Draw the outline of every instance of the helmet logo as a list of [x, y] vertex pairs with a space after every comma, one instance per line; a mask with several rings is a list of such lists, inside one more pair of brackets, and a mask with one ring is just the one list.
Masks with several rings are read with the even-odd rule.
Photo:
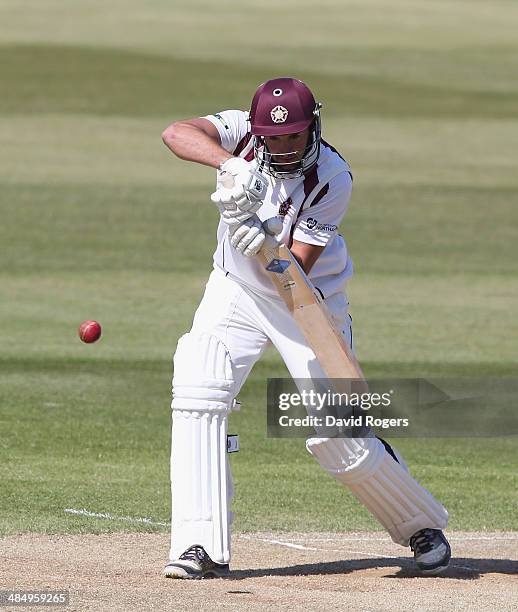
[[284, 123], [288, 116], [288, 111], [284, 106], [278, 105], [272, 109], [270, 114], [273, 122], [276, 123]]

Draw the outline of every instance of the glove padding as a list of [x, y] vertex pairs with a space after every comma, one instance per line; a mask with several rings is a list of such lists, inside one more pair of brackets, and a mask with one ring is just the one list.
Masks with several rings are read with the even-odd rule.
[[255, 215], [254, 213], [241, 211], [236, 208], [234, 209], [226, 209], [220, 210], [222, 220], [231, 228], [236, 228], [248, 219]]
[[281, 233], [283, 228], [283, 220], [280, 216], [270, 218], [261, 223], [257, 215], [253, 214], [249, 219], [239, 224], [229, 225], [230, 242], [232, 246], [246, 256], [251, 257], [258, 253], [265, 241], [267, 234], [274, 237]]
[[261, 206], [267, 187], [267, 180], [257, 171], [254, 163], [238, 157], [233, 157], [226, 161], [218, 172], [218, 188], [211, 196], [211, 200], [217, 205], [221, 213], [225, 210], [233, 210], [238, 209], [242, 212], [255, 213]]
[[265, 233], [262, 224], [257, 215], [253, 214], [250, 218], [237, 225], [229, 225], [230, 242], [233, 247], [247, 257], [251, 257], [257, 254], [261, 248], [265, 240]]

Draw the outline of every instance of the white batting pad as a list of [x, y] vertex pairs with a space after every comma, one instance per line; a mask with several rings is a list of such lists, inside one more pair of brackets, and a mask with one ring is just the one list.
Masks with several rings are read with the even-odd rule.
[[423, 528], [444, 529], [448, 520], [448, 515], [444, 507], [425, 489], [398, 463], [392, 458], [378, 438], [353, 439], [347, 438], [311, 438], [306, 441], [307, 450], [314, 456], [323, 468], [340, 482], [348, 486], [351, 491], [388, 531], [393, 541], [404, 546], [408, 546], [410, 537]]
[[170, 559], [175, 560], [188, 548], [196, 544], [201, 545], [215, 562], [228, 563], [230, 559], [230, 525], [232, 518], [230, 504], [233, 494], [231, 473], [227, 453], [227, 431], [228, 415], [233, 405], [233, 382], [230, 358], [224, 345], [215, 336], [187, 334], [180, 339], [174, 360], [172, 448], [171, 452], [172, 528]]

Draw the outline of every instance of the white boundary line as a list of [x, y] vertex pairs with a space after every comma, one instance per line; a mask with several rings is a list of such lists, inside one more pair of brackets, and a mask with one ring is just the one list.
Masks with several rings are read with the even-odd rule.
[[[398, 559], [405, 559], [397, 556], [371, 553], [363, 551], [356, 551], [345, 549], [320, 549], [312, 547], [309, 547], [298, 544], [272, 539], [251, 536], [241, 535], [242, 539], [259, 541], [270, 544], [283, 546], [294, 549], [311, 551], [324, 552], [343, 552], [353, 554], [357, 554], [375, 557], [375, 558]], [[362, 541], [368, 541], [367, 539]]]
[[284, 542], [279, 540], [269, 539], [247, 535], [240, 534], [239, 537], [246, 540], [253, 540], [287, 547], [300, 550], [318, 551], [319, 549], [312, 547], [307, 547], [303, 545], [288, 542]]
[[[361, 550], [351, 550], [346, 548], [334, 549], [321, 549], [284, 541], [241, 534], [238, 536], [242, 539], [259, 541], [270, 544], [283, 546], [294, 549], [321, 552], [331, 552], [353, 554], [382, 559], [393, 559], [398, 560], [404, 564], [411, 562], [411, 557], [389, 555], [378, 553], [372, 553]], [[349, 542], [354, 541], [361, 542], [386, 541], [386, 538], [362, 538], [358, 537], [352, 538], [319, 538], [313, 538], [310, 536], [306, 538], [309, 542], [332, 542], [338, 544], [344, 541]], [[518, 540], [518, 534], [517, 537], [486, 537], [466, 536], [450, 537], [450, 541], [468, 541], [485, 540], [489, 541], [500, 540], [506, 541], [511, 540]], [[460, 569], [471, 571], [478, 571], [474, 568], [451, 562], [450, 566]]]
[[142, 523], [157, 526], [169, 526], [169, 523], [153, 521], [152, 519], [144, 517], [138, 517], [118, 516], [107, 513], [98, 513], [89, 511], [85, 509], [79, 509], [65, 508], [64, 512], [69, 514], [78, 515], [90, 518], [95, 518], [109, 520], [113, 520], [137, 523]]
[[343, 548], [343, 549], [322, 549], [322, 552], [326, 552], [330, 550], [330, 552], [344, 553], [355, 554], [364, 556], [368, 556], [376, 558], [391, 559], [395, 559], [403, 561], [411, 559], [408, 557], [403, 557], [399, 556], [389, 555], [378, 553], [371, 553], [364, 551], [355, 550], [351, 550]]
[[[392, 559], [399, 560], [402, 565], [412, 562], [411, 557], [406, 557], [374, 553], [358, 550], [350, 550], [345, 548], [337, 549], [319, 549], [312, 547], [308, 547], [298, 544], [277, 540], [241, 535], [242, 539], [259, 541], [270, 544], [284, 546], [301, 550], [324, 552], [334, 552], [361, 555], [381, 559]], [[349, 541], [361, 541], [365, 542], [372, 541], [380, 541], [384, 539], [380, 538], [357, 538], [351, 539], [343, 538]], [[475, 569], [467, 566], [451, 563], [450, 566], [469, 571], [478, 571]], [[330, 538], [326, 538], [325, 541], [332, 541], [339, 542], [339, 540], [333, 540]]]

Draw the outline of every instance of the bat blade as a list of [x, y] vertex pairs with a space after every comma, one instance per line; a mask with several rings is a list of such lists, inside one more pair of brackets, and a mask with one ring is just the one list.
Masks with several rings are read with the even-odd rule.
[[364, 375], [350, 347], [342, 334], [335, 324], [327, 306], [287, 246], [278, 244], [272, 239], [268, 239], [258, 255], [267, 270], [280, 296], [285, 302], [328, 378], [339, 379], [355, 379], [364, 380]]

